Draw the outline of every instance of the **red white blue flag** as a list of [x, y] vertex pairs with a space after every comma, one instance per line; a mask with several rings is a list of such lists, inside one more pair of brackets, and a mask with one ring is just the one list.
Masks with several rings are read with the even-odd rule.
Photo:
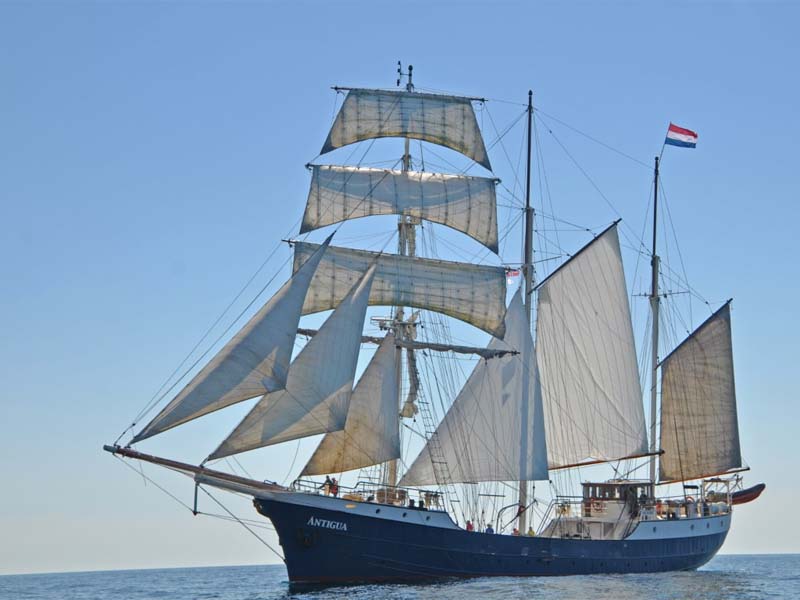
[[510, 286], [512, 284], [515, 278], [519, 277], [520, 273], [519, 269], [506, 268], [506, 272], [507, 282]]
[[667, 144], [682, 147], [695, 148], [698, 138], [698, 134], [692, 130], [686, 129], [670, 123], [664, 144]]

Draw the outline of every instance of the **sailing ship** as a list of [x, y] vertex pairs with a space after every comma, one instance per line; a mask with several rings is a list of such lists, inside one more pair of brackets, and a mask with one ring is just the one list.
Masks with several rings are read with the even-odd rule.
[[[191, 475], [196, 486], [211, 486], [251, 496], [256, 510], [272, 522], [280, 542], [290, 582], [297, 584], [397, 582], [453, 577], [565, 575], [697, 569], [716, 554], [730, 530], [734, 503], [753, 500], [763, 488], [743, 491], [731, 338], [731, 302], [725, 303], [659, 361], [660, 260], [657, 252], [658, 158], [655, 163], [652, 269], [649, 437], [617, 220], [540, 281], [534, 280], [531, 186], [532, 93], [528, 94], [522, 283], [507, 306], [507, 268], [417, 255], [417, 228], [426, 221], [456, 230], [496, 254], [499, 247], [496, 177], [414, 170], [408, 144], [414, 140], [455, 150], [491, 174], [491, 164], [474, 109], [484, 99], [416, 91], [410, 66], [405, 74], [398, 68], [398, 89], [335, 88], [344, 98], [320, 154], [363, 141], [389, 137], [405, 140], [398, 170], [349, 165], [310, 164], [311, 180], [300, 235], [373, 215], [398, 215], [398, 253], [333, 246], [333, 233], [319, 244], [294, 239], [292, 276], [158, 414], [127, 442], [103, 447], [115, 455], [161, 465]], [[242, 401], [258, 398], [251, 411], [200, 465], [142, 453], [134, 445]], [[210, 468], [209, 463], [247, 451], [319, 435], [323, 436], [298, 479], [287, 486]], [[479, 359], [437, 423], [430, 417], [418, 367], [419, 356], [473, 354]], [[649, 463], [649, 478], [634, 479], [621, 473], [605, 481], [582, 481], [580, 495], [557, 493], [534, 524], [535, 482], [547, 482], [554, 474], [585, 466], [638, 460]], [[492, 335], [486, 347], [460, 345], [419, 335], [426, 315], [445, 315]], [[400, 431], [422, 421], [424, 444], [412, 461], [403, 457]], [[383, 336], [364, 335], [367, 306], [393, 306], [392, 317], [377, 320]], [[483, 498], [510, 495], [512, 503], [470, 515]], [[317, 331], [299, 327], [302, 316], [332, 310]], [[370, 473], [349, 488], [324, 477], [348, 472]], [[361, 347], [378, 345], [359, 380], [355, 381]], [[670, 498], [658, 493], [667, 482], [682, 486], [679, 494]], [[502, 486], [503, 494], [475, 493], [488, 481]], [[309, 340], [292, 359], [298, 335]]]

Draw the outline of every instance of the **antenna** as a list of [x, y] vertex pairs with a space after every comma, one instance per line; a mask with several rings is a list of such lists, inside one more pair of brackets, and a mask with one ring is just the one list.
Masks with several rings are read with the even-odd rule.
[[413, 65], [408, 65], [408, 72], [403, 72], [402, 67], [401, 61], [397, 61], [397, 73], [396, 86], [400, 87], [403, 77], [407, 78], [406, 90], [410, 92], [414, 92], [414, 87], [412, 82], [413, 72]]

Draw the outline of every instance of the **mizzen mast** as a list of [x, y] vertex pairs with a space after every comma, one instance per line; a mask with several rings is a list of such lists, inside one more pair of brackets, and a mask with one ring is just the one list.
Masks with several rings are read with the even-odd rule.
[[658, 279], [660, 260], [657, 254], [657, 220], [658, 198], [659, 166], [659, 157], [656, 155], [654, 165], [654, 207], [653, 222], [652, 255], [651, 263], [652, 275], [650, 301], [652, 316], [651, 356], [650, 419], [650, 451], [652, 455], [650, 459], [649, 477], [651, 482], [650, 497], [655, 499], [656, 465], [657, 439], [656, 434], [657, 412], [657, 391], [659, 328], [659, 316], [660, 304]]

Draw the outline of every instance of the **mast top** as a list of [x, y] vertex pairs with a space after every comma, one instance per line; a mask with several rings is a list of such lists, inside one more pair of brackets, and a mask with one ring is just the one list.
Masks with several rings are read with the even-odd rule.
[[401, 60], [397, 62], [397, 75], [396, 86], [400, 87], [403, 76], [407, 78], [406, 91], [413, 92], [414, 88], [412, 80], [413, 78], [413, 65], [408, 65], [408, 71], [403, 73]]

